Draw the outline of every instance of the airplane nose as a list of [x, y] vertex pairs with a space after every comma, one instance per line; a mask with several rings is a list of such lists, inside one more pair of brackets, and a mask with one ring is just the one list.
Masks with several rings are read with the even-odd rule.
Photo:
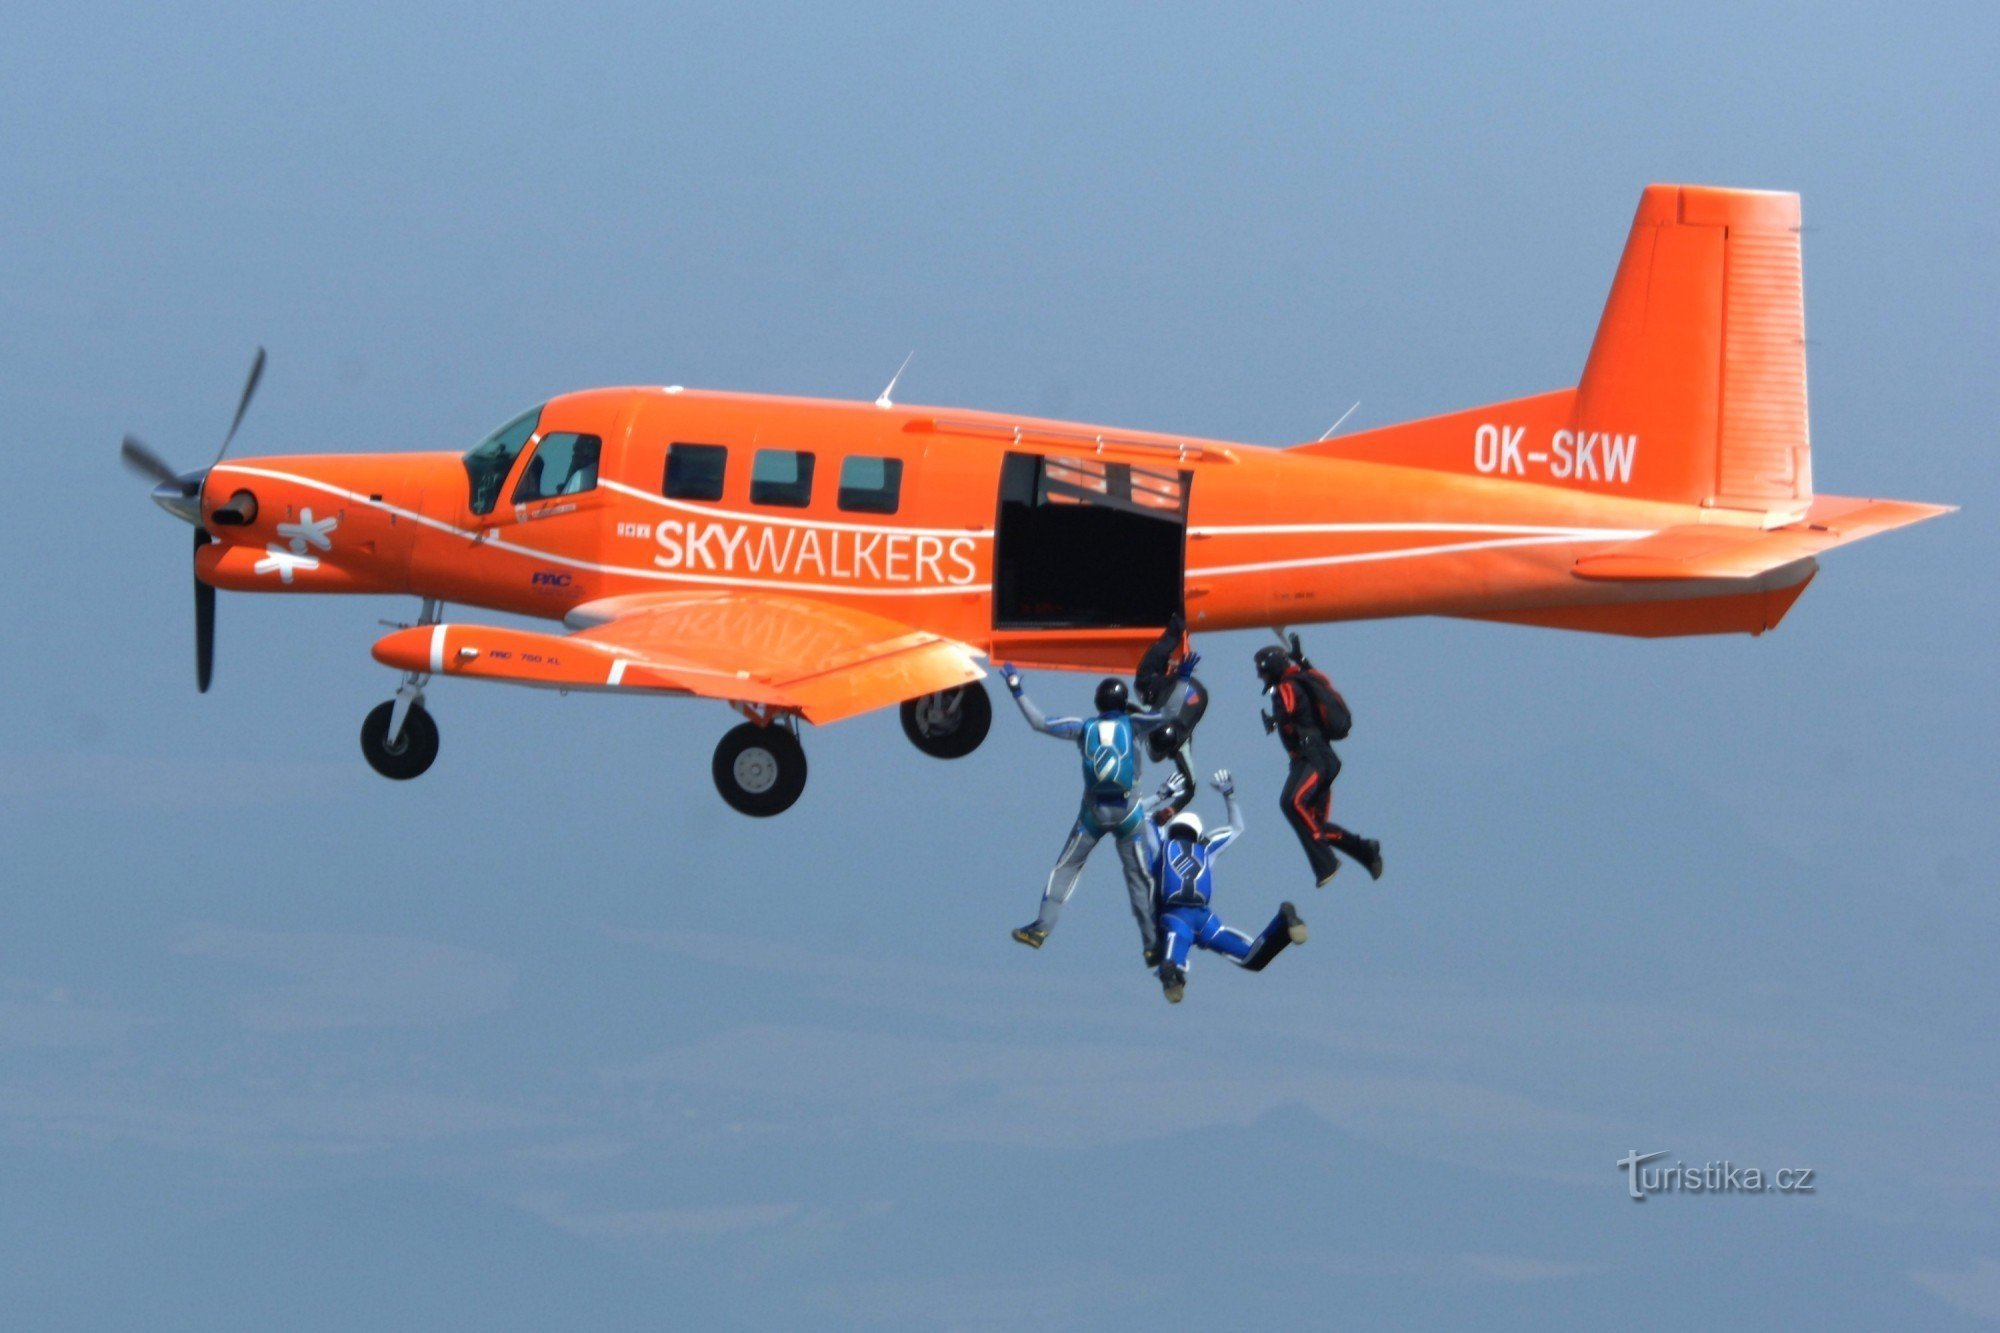
[[169, 513], [191, 524], [198, 524], [200, 516], [200, 500], [206, 469], [181, 474], [173, 480], [159, 483], [150, 492], [156, 504]]

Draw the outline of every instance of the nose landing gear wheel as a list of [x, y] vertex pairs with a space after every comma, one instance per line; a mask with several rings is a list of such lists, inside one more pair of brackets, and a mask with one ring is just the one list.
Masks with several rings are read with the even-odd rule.
[[991, 702], [982, 683], [974, 682], [904, 702], [900, 709], [902, 727], [910, 741], [922, 752], [935, 758], [952, 759], [966, 756], [976, 750], [989, 732], [992, 716]]
[[791, 807], [801, 795], [808, 775], [805, 751], [791, 731], [778, 724], [763, 726], [746, 722], [727, 731], [716, 748], [711, 771], [719, 793], [734, 810], [755, 817], [771, 817]]
[[439, 733], [436, 724], [420, 704], [411, 704], [400, 736], [393, 743], [388, 740], [389, 723], [394, 706], [393, 701], [385, 701], [368, 714], [361, 729], [361, 749], [368, 763], [379, 774], [395, 780], [407, 780], [421, 775], [433, 764], [439, 750]]

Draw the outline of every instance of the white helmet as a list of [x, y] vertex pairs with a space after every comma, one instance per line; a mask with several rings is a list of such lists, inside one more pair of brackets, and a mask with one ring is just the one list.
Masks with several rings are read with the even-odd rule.
[[1186, 830], [1185, 836], [1192, 841], [1199, 841], [1203, 833], [1203, 824], [1200, 816], [1192, 811], [1182, 811], [1174, 816], [1166, 828], [1166, 837], [1173, 838], [1178, 830]]

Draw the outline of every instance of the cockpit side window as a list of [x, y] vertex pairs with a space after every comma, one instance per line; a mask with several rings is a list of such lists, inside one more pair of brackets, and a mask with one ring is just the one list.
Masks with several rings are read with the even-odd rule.
[[596, 487], [601, 449], [601, 437], [564, 432], [550, 432], [541, 437], [514, 490], [512, 502], [520, 504], [590, 491]]
[[476, 515], [491, 514], [504, 482], [521, 450], [534, 433], [543, 409], [537, 406], [504, 425], [464, 455], [463, 462], [468, 474], [470, 486], [469, 500], [471, 512]]

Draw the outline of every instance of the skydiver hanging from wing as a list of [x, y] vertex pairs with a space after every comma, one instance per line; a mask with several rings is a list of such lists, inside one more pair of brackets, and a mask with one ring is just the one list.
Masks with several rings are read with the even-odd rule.
[[1276, 644], [1259, 649], [1254, 658], [1256, 671], [1273, 700], [1274, 711], [1263, 714], [1267, 732], [1276, 729], [1291, 761], [1282, 796], [1283, 813], [1300, 839], [1320, 887], [1331, 881], [1338, 869], [1335, 849], [1349, 855], [1379, 880], [1383, 869], [1380, 844], [1330, 822], [1332, 785], [1342, 767], [1331, 742], [1347, 738], [1352, 719], [1344, 700], [1325, 677], [1308, 663], [1294, 634], [1289, 652]]
[[1161, 960], [1157, 971], [1166, 1000], [1178, 1004], [1184, 996], [1190, 948], [1198, 948], [1222, 954], [1247, 970], [1260, 971], [1290, 944], [1304, 944], [1308, 930], [1290, 902], [1282, 903], [1276, 916], [1256, 939], [1224, 925], [1211, 909], [1214, 858], [1241, 834], [1244, 826], [1231, 775], [1225, 769], [1215, 773], [1212, 785], [1225, 801], [1226, 824], [1205, 834], [1199, 816], [1190, 810], [1174, 814], [1150, 865], [1158, 887]]
[[[1177, 611], [1171, 616], [1162, 635], [1145, 652], [1135, 673], [1134, 688], [1141, 706], [1161, 712], [1167, 721], [1146, 737], [1149, 758], [1156, 763], [1171, 762], [1177, 771], [1177, 796], [1154, 817], [1163, 824], [1194, 798], [1196, 783], [1192, 766], [1193, 731], [1205, 712], [1209, 700], [1204, 686], [1192, 676], [1192, 663], [1199, 660], [1188, 642], [1184, 617]], [[1188, 673], [1180, 672], [1181, 664], [1188, 664]]]
[[[1021, 673], [1011, 664], [1002, 664], [1002, 677], [1032, 729], [1076, 743], [1081, 754], [1085, 787], [1081, 807], [1047, 883], [1035, 921], [1012, 932], [1014, 939], [1037, 949], [1042, 946], [1070, 896], [1090, 852], [1104, 835], [1115, 836], [1132, 911], [1140, 931], [1149, 967], [1154, 965], [1156, 943], [1152, 880], [1145, 865], [1142, 828], [1147, 812], [1136, 792], [1139, 768], [1137, 740], [1165, 724], [1162, 713], [1130, 710], [1126, 683], [1111, 677], [1100, 682], [1095, 693], [1096, 717], [1047, 719], [1023, 691]], [[1191, 676], [1195, 658], [1184, 659], [1179, 671]]]

